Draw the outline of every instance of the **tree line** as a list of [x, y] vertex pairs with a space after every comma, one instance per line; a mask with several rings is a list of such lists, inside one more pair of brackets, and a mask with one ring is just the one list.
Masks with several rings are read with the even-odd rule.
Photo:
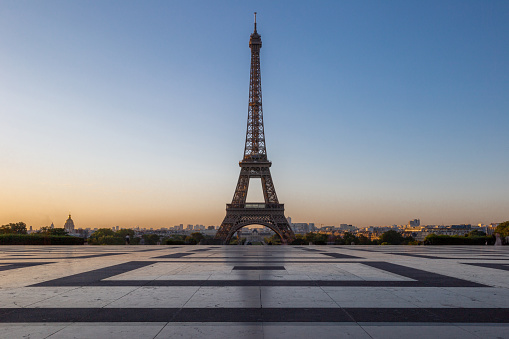
[[11, 223], [0, 226], [0, 245], [80, 245], [84, 244], [84, 239], [77, 237], [73, 237], [68, 235], [64, 228], [59, 228], [43, 227], [39, 230], [31, 234], [28, 234], [27, 227], [24, 222], [19, 222], [15, 223]]
[[[306, 245], [310, 244], [319, 245], [331, 244], [336, 245], [461, 245], [492, 245], [495, 241], [495, 236], [489, 236], [478, 230], [473, 230], [464, 236], [451, 236], [430, 234], [422, 241], [418, 241], [410, 236], [405, 237], [394, 229], [381, 234], [379, 238], [371, 240], [363, 234], [356, 235], [350, 232], [346, 232], [340, 236], [313, 232], [305, 234], [297, 234], [291, 245]], [[203, 241], [212, 240], [212, 236], [204, 235], [198, 231], [187, 235], [180, 235], [162, 236], [155, 234], [144, 234], [140, 237], [135, 237], [135, 231], [130, 229], [122, 229], [117, 231], [107, 228], [101, 228], [93, 233], [88, 239], [88, 244], [95, 245], [125, 245], [129, 238], [129, 244], [138, 245], [196, 245]], [[43, 227], [32, 234], [28, 234], [26, 225], [23, 221], [0, 226], [0, 245], [26, 245], [35, 244], [67, 245], [83, 244], [85, 239], [68, 235], [64, 228]], [[509, 244], [509, 220], [498, 225], [495, 231], [504, 240], [505, 244]], [[281, 239], [275, 234], [264, 239], [267, 244], [281, 244]], [[229, 244], [238, 244], [239, 239], [235, 238]], [[242, 238], [240, 243], [245, 243], [246, 239]]]

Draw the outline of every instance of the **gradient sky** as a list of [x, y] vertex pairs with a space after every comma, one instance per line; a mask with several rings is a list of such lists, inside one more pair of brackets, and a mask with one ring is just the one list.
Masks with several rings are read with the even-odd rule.
[[[181, 223], [220, 225], [236, 187], [245, 140], [250, 60], [249, 36], [253, 29], [253, 12], [258, 11], [258, 29], [264, 43], [261, 52], [263, 100], [267, 148], [277, 193], [293, 222], [313, 222], [325, 225], [352, 224], [358, 226], [402, 224], [419, 217], [424, 224], [481, 223], [509, 220], [509, 1], [41, 1], [0, 1], [0, 224], [22, 221], [37, 228], [52, 223], [61, 228], [70, 211], [77, 227], [166, 227]], [[261, 200], [261, 187], [252, 182], [249, 201]]]

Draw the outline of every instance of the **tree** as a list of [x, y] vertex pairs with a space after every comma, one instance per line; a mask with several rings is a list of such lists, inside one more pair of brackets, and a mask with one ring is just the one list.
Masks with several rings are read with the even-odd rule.
[[49, 235], [62, 236], [67, 236], [68, 234], [68, 232], [63, 228], [52, 228], [48, 226], [44, 226], [46, 227], [41, 227], [41, 228], [38, 233]]
[[19, 222], [17, 223], [10, 223], [6, 225], [4, 225], [0, 227], [0, 233], [7, 234], [27, 234], [27, 228], [25, 223], [23, 222]]
[[317, 233], [315, 236], [313, 243], [313, 244], [318, 245], [326, 245], [328, 237], [327, 234]]
[[495, 232], [500, 234], [501, 237], [505, 237], [509, 236], [509, 221], [505, 221], [497, 226], [495, 230]]
[[305, 240], [303, 235], [301, 234], [296, 234], [296, 238], [294, 240], [291, 244], [292, 245], [305, 245], [307, 244]]
[[359, 243], [361, 245], [370, 245], [371, 243], [370, 239], [364, 235], [362, 234], [361, 233], [358, 237]]
[[62, 236], [67, 236], [68, 234], [68, 232], [63, 228], [52, 228], [54, 229], [50, 229], [48, 233], [49, 235]]
[[486, 233], [478, 230], [473, 230], [469, 232], [467, 236], [470, 237], [475, 237], [486, 236]]
[[316, 235], [317, 234], [313, 232], [309, 232], [304, 235], [304, 239], [308, 244], [310, 243], [314, 243]]
[[104, 244], [112, 244], [110, 243], [114, 241], [113, 240], [109, 238], [114, 238], [115, 232], [108, 228], [101, 228], [96, 231], [90, 236], [89, 240], [89, 244], [101, 245]]
[[100, 228], [91, 235], [91, 237], [96, 237], [96, 238], [104, 236], [112, 236], [116, 233], [114, 231], [108, 228]]
[[398, 245], [402, 244], [405, 239], [400, 233], [394, 230], [390, 230], [386, 232], [385, 232], [380, 236], [379, 241], [382, 243], [386, 243], [390, 245]]
[[190, 235], [196, 242], [197, 243], [198, 243], [203, 239], [205, 238], [203, 234], [199, 232], [194, 232]]
[[121, 229], [119, 230], [114, 232], [115, 236], [120, 238], [124, 240], [123, 241], [124, 245], [126, 242], [126, 236], [129, 235], [129, 240], [131, 245], [138, 245], [141, 239], [142, 238], [135, 237], [135, 231], [131, 229]]
[[181, 235], [174, 235], [168, 238], [164, 238], [162, 241], [163, 244], [168, 245], [184, 245], [185, 243], [185, 237], [184, 237]]
[[160, 240], [159, 235], [155, 234], [145, 234], [141, 237], [144, 239], [145, 243], [145, 245], [156, 245], [159, 241]]
[[359, 240], [353, 233], [349, 232], [345, 232], [343, 235], [343, 240], [347, 246], [353, 243], [355, 244], [359, 243]]
[[128, 234], [131, 240], [132, 239], [133, 239], [135, 235], [135, 231], [130, 229], [122, 229], [115, 232], [114, 232], [116, 236], [120, 237], [124, 239], [125, 239]]
[[[195, 245], [197, 244], [196, 239], [189, 235], [185, 237], [185, 244], [190, 245]], [[236, 238], [235, 240], [237, 240]]]
[[337, 236], [334, 242], [335, 245], [345, 245], [345, 241], [344, 240], [341, 236]]

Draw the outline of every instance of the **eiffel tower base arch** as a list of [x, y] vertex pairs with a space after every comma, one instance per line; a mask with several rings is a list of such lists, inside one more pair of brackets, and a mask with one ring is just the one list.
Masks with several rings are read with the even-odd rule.
[[227, 203], [226, 215], [219, 229], [216, 234], [215, 239], [219, 240], [224, 244], [228, 244], [237, 231], [246, 226], [257, 224], [266, 226], [279, 235], [283, 244], [289, 244], [296, 238], [284, 214], [284, 204], [245, 203], [240, 207], [235, 207]]

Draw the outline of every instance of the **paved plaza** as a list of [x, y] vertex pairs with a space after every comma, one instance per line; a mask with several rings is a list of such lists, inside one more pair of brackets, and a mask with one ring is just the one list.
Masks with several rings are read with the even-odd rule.
[[458, 246], [429, 247], [419, 246], [1, 246], [0, 251], [0, 338], [288, 338], [463, 338], [509, 338], [509, 247], [477, 246], [462, 247]]

